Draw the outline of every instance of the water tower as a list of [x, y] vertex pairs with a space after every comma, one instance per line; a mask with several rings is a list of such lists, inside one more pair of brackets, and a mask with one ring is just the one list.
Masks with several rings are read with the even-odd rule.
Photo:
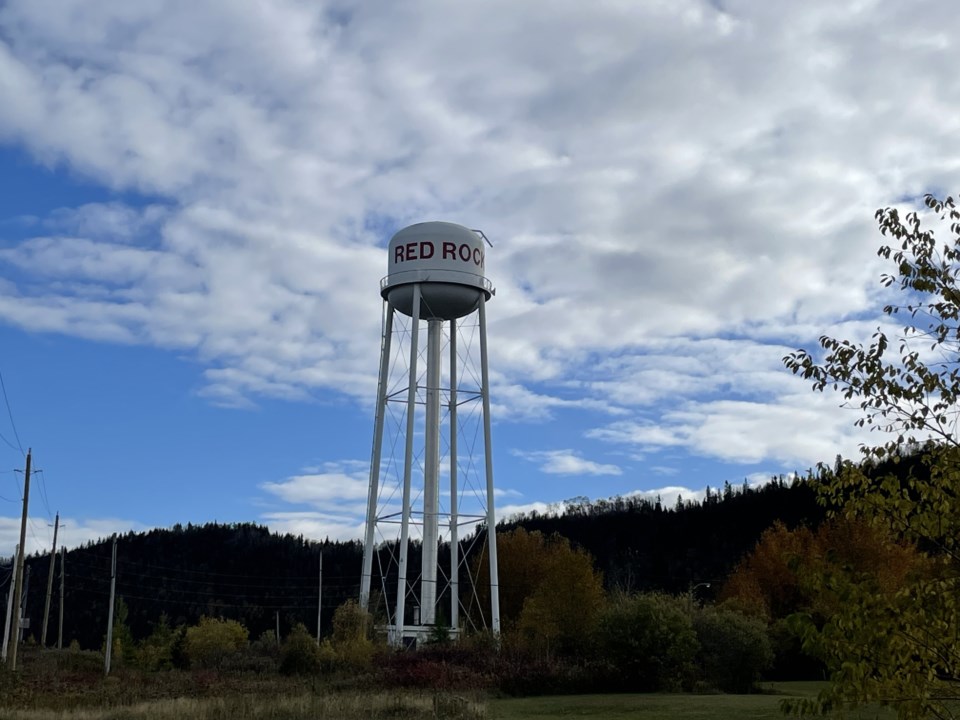
[[[362, 608], [367, 609], [375, 592], [386, 620], [389, 641], [396, 646], [424, 637], [438, 624], [456, 634], [461, 628], [460, 578], [470, 566], [461, 555], [461, 543], [470, 541], [460, 528], [485, 524], [487, 532], [473, 533], [475, 541], [485, 536], [490, 605], [481, 611], [487, 628], [499, 635], [500, 626], [490, 419], [489, 382], [485, 308], [494, 291], [485, 274], [486, 239], [482, 234], [451, 222], [424, 222], [397, 231], [389, 243], [388, 274], [381, 282], [384, 315], [374, 434], [370, 473], [360, 598]], [[420, 539], [423, 556], [419, 570], [408, 568], [410, 543]], [[441, 488], [440, 475], [449, 475], [449, 496]], [[449, 549], [449, 563], [439, 561], [443, 542]], [[482, 474], [477, 446], [482, 435], [483, 451]], [[423, 324], [426, 328], [426, 346], [421, 348]], [[470, 599], [478, 597], [471, 586]]]

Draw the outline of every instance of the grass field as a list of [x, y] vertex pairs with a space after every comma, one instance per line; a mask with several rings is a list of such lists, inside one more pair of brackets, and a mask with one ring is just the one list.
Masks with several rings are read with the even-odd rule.
[[[778, 702], [785, 697], [814, 696], [821, 687], [820, 683], [780, 683], [767, 686], [766, 693], [749, 695], [661, 694], [585, 695], [483, 700], [450, 695], [404, 691], [384, 693], [360, 693], [356, 692], [321, 694], [307, 693], [271, 696], [229, 695], [219, 697], [163, 699], [117, 707], [87, 707], [68, 710], [35, 709], [29, 710], [0, 709], [4, 720], [178, 720], [185, 718], [196, 720], [373, 720], [380, 718], [475, 720], [537, 720], [549, 718], [584, 718], [599, 720], [779, 720], [784, 718]], [[854, 720], [893, 720], [895, 714], [890, 710], [865, 709], [845, 716]]]
[[[780, 700], [788, 697], [815, 696], [823, 683], [796, 682], [767, 684], [765, 693], [750, 695], [646, 694], [562, 696], [511, 699], [495, 699], [488, 702], [487, 717], [491, 720], [537, 720], [549, 718], [589, 718], [593, 720], [623, 720], [635, 718], [641, 720], [781, 720], [785, 717], [779, 708]], [[894, 720], [896, 714], [890, 710], [871, 708], [846, 714], [852, 720]]]
[[[765, 685], [765, 692], [751, 695], [695, 694], [609, 694], [515, 698], [487, 698], [481, 692], [468, 693], [403, 690], [369, 690], [275, 677], [262, 679], [170, 672], [149, 674], [133, 674], [105, 679], [100, 676], [77, 678], [78, 682], [67, 682], [67, 677], [13, 681], [9, 676], [0, 694], [0, 717], [4, 720], [215, 720], [375, 720], [379, 718], [470, 720], [544, 720], [548, 718], [586, 718], [596, 720], [781, 720], [780, 700], [790, 697], [814, 697], [823, 686], [819, 683], [778, 683]], [[888, 710], [868, 709], [846, 715], [854, 720], [894, 720], [895, 714]]]
[[484, 720], [487, 716], [483, 701], [460, 697], [403, 691], [394, 692], [344, 693], [279, 695], [275, 696], [227, 695], [223, 697], [161, 699], [116, 707], [86, 707], [67, 710], [0, 708], [0, 716], [5, 720], [319, 720], [328, 718], [337, 720], [422, 719], [449, 718], [453, 720]]

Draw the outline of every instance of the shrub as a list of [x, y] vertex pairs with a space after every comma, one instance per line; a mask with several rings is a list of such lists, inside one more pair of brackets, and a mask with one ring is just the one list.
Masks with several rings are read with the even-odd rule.
[[136, 663], [139, 668], [150, 671], [167, 670], [173, 668], [173, 651], [177, 636], [175, 632], [170, 626], [168, 618], [165, 614], [161, 614], [159, 620], [155, 623], [151, 634], [140, 643], [136, 653]]
[[248, 647], [224, 657], [220, 667], [221, 672], [238, 673], [254, 673], [261, 675], [275, 673], [278, 668], [276, 660], [270, 657], [257, 654]]
[[335, 650], [329, 638], [325, 638], [321, 643], [318, 649], [318, 657], [321, 671], [326, 672], [332, 672], [338, 669], [339, 665], [339, 659]]
[[498, 659], [495, 650], [491, 652], [485, 645], [449, 642], [419, 645], [417, 649], [396, 652], [384, 651], [377, 655], [377, 681], [383, 685], [393, 687], [411, 687], [423, 689], [464, 691], [491, 688], [496, 682]]
[[332, 641], [335, 646], [360, 639], [370, 639], [371, 627], [370, 614], [361, 609], [357, 601], [352, 599], [343, 603], [336, 609], [332, 620], [333, 630]]
[[[498, 535], [497, 541], [500, 578], [509, 578], [511, 582], [500, 584], [499, 596], [504, 645], [541, 658], [550, 657], [558, 652], [565, 655], [578, 655], [583, 649], [583, 639], [592, 633], [592, 623], [603, 603], [603, 577], [595, 570], [593, 558], [584, 550], [574, 547], [568, 539], [557, 534], [546, 536], [537, 531], [531, 532], [519, 528]], [[482, 614], [481, 608], [489, 607], [489, 572], [485, 548], [472, 561], [477, 597], [474, 612]], [[478, 627], [486, 625], [481, 615], [477, 614], [473, 622]]]
[[274, 660], [279, 660], [280, 649], [275, 632], [272, 630], [264, 630], [251, 644], [251, 652], [258, 656], [270, 658]]
[[337, 608], [333, 617], [333, 632], [331, 644], [336, 653], [338, 664], [355, 671], [369, 669], [376, 649], [372, 639], [372, 622], [369, 614], [361, 609], [355, 600], [349, 600]]
[[452, 638], [449, 629], [445, 626], [440, 624], [432, 625], [425, 641], [425, 645], [441, 645], [445, 646], [452, 644]]
[[[114, 668], [133, 665], [137, 660], [137, 648], [128, 624], [129, 609], [123, 598], [119, 597], [116, 601], [114, 609], [112, 644], [111, 653], [111, 663]], [[106, 634], [101, 647], [102, 652], [106, 653]]]
[[605, 684], [603, 677], [598, 677], [595, 666], [575, 661], [561, 656], [546, 657], [532, 657], [514, 654], [502, 656], [497, 665], [497, 686], [502, 692], [515, 696], [578, 694], [601, 692], [609, 689]]
[[202, 617], [198, 625], [187, 629], [185, 640], [185, 651], [191, 666], [202, 668], [219, 668], [227, 657], [247, 647], [248, 632], [245, 627], [237, 621]]
[[826, 668], [823, 662], [807, 653], [803, 650], [802, 639], [791, 630], [789, 619], [782, 619], [774, 622], [769, 626], [768, 630], [774, 657], [773, 666], [765, 675], [768, 679], [777, 680], [822, 680], [826, 675]]
[[721, 605], [716, 607], [705, 607], [694, 615], [693, 624], [700, 646], [699, 661], [706, 681], [717, 688], [726, 692], [744, 693], [752, 690], [763, 672], [771, 667], [773, 660], [773, 652], [766, 624], [758, 618], [746, 616], [729, 607]]
[[321, 666], [320, 650], [315, 640], [310, 635], [304, 625], [298, 623], [286, 638], [280, 651], [280, 658], [279, 671], [285, 675], [305, 675], [317, 673]]
[[607, 664], [608, 679], [620, 689], [636, 691], [677, 690], [691, 685], [695, 672], [695, 661], [699, 646], [685, 600], [659, 593], [615, 596], [601, 611], [597, 626], [596, 641], [600, 659]]
[[172, 646], [171, 657], [174, 669], [187, 669], [191, 663], [187, 652], [187, 644], [186, 640], [187, 632], [187, 625], [179, 625], [174, 632], [174, 637]]

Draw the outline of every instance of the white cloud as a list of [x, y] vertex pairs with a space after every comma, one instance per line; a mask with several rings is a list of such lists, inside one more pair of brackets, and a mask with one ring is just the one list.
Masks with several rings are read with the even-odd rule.
[[348, 541], [363, 538], [364, 526], [362, 522], [358, 523], [354, 517], [341, 515], [334, 513], [308, 512], [287, 512], [279, 511], [262, 514], [261, 519], [273, 532], [283, 534], [302, 535], [307, 538], [321, 541], [327, 539], [334, 541]]
[[[143, 531], [150, 528], [137, 521], [115, 518], [78, 518], [66, 516], [61, 518], [61, 525], [58, 535], [58, 546], [63, 546], [69, 549], [78, 547], [88, 542], [106, 539], [118, 534]], [[26, 554], [49, 553], [52, 546], [53, 527], [49, 526], [47, 518], [30, 517], [28, 522], [26, 540]], [[0, 517], [0, 555], [10, 557], [13, 553], [20, 537], [21, 517]]]
[[514, 454], [527, 460], [540, 464], [540, 471], [547, 474], [572, 475], [622, 475], [622, 470], [619, 466], [611, 464], [603, 464], [580, 457], [578, 453], [570, 448], [562, 450], [536, 451], [523, 451], [515, 450]]
[[660, 502], [662, 506], [669, 509], [675, 507], [678, 500], [700, 502], [705, 498], [707, 488], [693, 489], [682, 486], [666, 486], [660, 488], [645, 490], [639, 490], [624, 494], [625, 497], [646, 499], [652, 502]]
[[641, 452], [651, 452], [667, 448], [685, 447], [700, 455], [738, 463], [755, 463], [771, 461], [803, 470], [821, 461], [831, 461], [837, 453], [855, 458], [862, 444], [883, 441], [880, 435], [853, 427], [854, 415], [850, 410], [837, 407], [832, 396], [809, 392], [801, 394], [781, 395], [775, 403], [730, 400], [682, 403], [678, 409], [663, 412], [659, 426], [648, 422], [622, 421], [591, 430], [588, 435], [595, 439], [634, 447]]
[[528, 515], [534, 512], [543, 515], [553, 515], [561, 513], [564, 505], [557, 503], [548, 503], [540, 501], [532, 501], [534, 502], [507, 505], [495, 508], [496, 517], [498, 522], [523, 514]]
[[282, 481], [261, 483], [260, 489], [287, 503], [314, 506], [321, 510], [345, 502], [364, 506], [368, 495], [369, 481], [368, 471], [357, 467], [357, 463], [348, 461], [343, 463], [329, 463], [323, 472], [292, 476]]
[[[145, 209], [118, 202], [63, 209], [33, 225], [34, 235], [4, 244], [0, 264], [16, 271], [0, 285], [0, 319], [15, 326], [112, 342], [144, 343], [191, 353], [205, 365], [205, 396], [217, 403], [245, 407], [262, 395], [294, 400], [333, 390], [369, 403], [376, 383], [380, 309], [377, 291], [388, 230], [414, 220], [442, 217], [483, 228], [494, 241], [488, 268], [499, 291], [489, 313], [495, 412], [500, 421], [587, 417], [595, 437], [645, 450], [675, 446], [725, 460], [808, 464], [854, 448], [859, 440], [833, 399], [802, 398], [778, 360], [795, 343], [808, 345], [822, 333], [877, 325], [874, 207], [954, 182], [958, 162], [941, 149], [957, 137], [960, 93], [949, 68], [956, 41], [933, 4], [742, 3], [728, 10], [693, 0], [661, 4], [562, 3], [547, 14], [525, 3], [337, 3], [334, 8], [293, 2], [10, 0], [0, 13], [0, 87], [16, 101], [0, 105], [0, 140], [22, 147], [43, 163], [115, 190], [151, 197]], [[340, 493], [360, 495], [357, 476], [304, 476], [264, 487], [273, 494], [319, 504]], [[552, 467], [575, 466], [570, 455]]]

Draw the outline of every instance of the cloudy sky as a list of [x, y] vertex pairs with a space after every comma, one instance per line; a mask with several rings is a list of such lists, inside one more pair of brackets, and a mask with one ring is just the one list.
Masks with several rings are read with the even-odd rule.
[[391, 234], [409, 223], [438, 218], [482, 229], [493, 242], [486, 268], [498, 291], [489, 308], [496, 477], [501, 512], [563, 500], [660, 490], [664, 497], [796, 470], [856, 452], [855, 416], [782, 370], [781, 356], [826, 332], [862, 338], [880, 323], [874, 209], [955, 188], [960, 108], [955, 18], [933, 2], [772, 3], [766, 0], [483, 2], [304, 0], [8, 0], [0, 7], [0, 363], [15, 425], [0, 411], [0, 553], [13, 550], [24, 449], [32, 446], [39, 473], [32, 497], [31, 548], [49, 543], [51, 516], [60, 510], [70, 543], [120, 530], [205, 521], [253, 521], [318, 537], [356, 537], [369, 460], [382, 310], [378, 290]]

